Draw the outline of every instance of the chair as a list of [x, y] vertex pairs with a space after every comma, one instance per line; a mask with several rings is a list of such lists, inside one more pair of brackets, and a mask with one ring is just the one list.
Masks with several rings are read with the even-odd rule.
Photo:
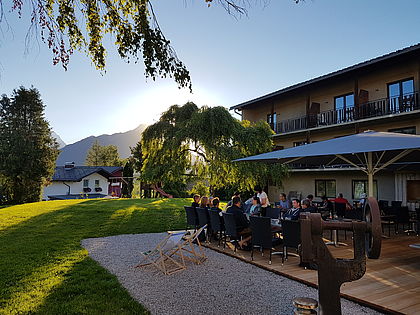
[[[183, 238], [187, 232], [183, 231], [181, 232], [176, 232], [168, 234], [162, 241], [158, 243], [154, 249], [141, 253], [142, 259], [139, 264], [134, 267], [141, 267], [149, 265], [153, 265], [160, 271], [167, 275], [186, 269], [185, 262], [182, 249]], [[181, 262], [180, 262], [174, 258], [175, 254], [181, 258]]]
[[[284, 264], [284, 261], [287, 260], [288, 253], [287, 250], [288, 247], [295, 248], [297, 251], [299, 248], [301, 243], [300, 222], [301, 221], [295, 220], [282, 220], [281, 222], [282, 226], [283, 244], [283, 249], [282, 264]], [[299, 255], [297, 254], [290, 254], [297, 257], [299, 257]]]
[[[183, 240], [183, 244], [182, 242], [181, 248], [186, 255], [183, 257], [197, 264], [200, 264], [206, 260], [207, 258], [204, 252], [199, 239], [199, 236], [204, 230], [207, 226], [205, 225], [198, 229], [190, 235], [184, 235]], [[195, 249], [194, 242], [198, 248], [198, 251]]]
[[197, 215], [196, 210], [194, 207], [188, 206], [184, 206], [186, 213], [186, 230], [188, 230], [188, 227], [192, 227], [195, 229], [197, 229], [198, 225], [198, 219]]
[[255, 217], [250, 217], [250, 226], [252, 235], [251, 242], [251, 260], [253, 260], [254, 246], [260, 247], [262, 253], [263, 255], [263, 249], [270, 249], [269, 260], [269, 264], [271, 265], [272, 250], [274, 246], [279, 244], [281, 240], [277, 238], [273, 238], [273, 234], [271, 230], [271, 218], [267, 217], [257, 217], [253, 216]]
[[346, 208], [346, 204], [344, 203], [339, 203], [335, 202], [334, 204], [335, 212], [336, 213], [338, 217], [343, 217], [345, 216]]
[[225, 228], [224, 230], [224, 225], [222, 221], [222, 217], [219, 215], [219, 211], [210, 209], [208, 210], [210, 222], [213, 234], [214, 233], [218, 233], [218, 246], [220, 246], [220, 241], [225, 237], [224, 234]]
[[363, 213], [363, 209], [361, 208], [357, 208], [350, 210], [346, 210], [344, 216], [344, 218], [348, 219], [357, 220], [362, 220]]
[[402, 205], [402, 201], [391, 201], [391, 207], [395, 209], [400, 208]]
[[389, 207], [389, 203], [388, 200], [379, 200], [378, 202], [379, 208], [381, 211], [385, 213], [388, 207]]
[[200, 227], [205, 225], [207, 226], [206, 235], [205, 237], [203, 233], [202, 239], [204, 239], [208, 240], [209, 238], [211, 228], [209, 223], [210, 223], [208, 210], [207, 208], [203, 208], [197, 207], [196, 210], [198, 221]]
[[[225, 230], [224, 249], [226, 246], [226, 238], [228, 235], [231, 241], [236, 240], [238, 240], [239, 236], [237, 232], [237, 229], [235, 219], [233, 214], [223, 212], [223, 217], [225, 226]], [[234, 252], [236, 252], [238, 246], [237, 242], [234, 242]]]
[[266, 212], [265, 217], [268, 217], [272, 219], [279, 219], [280, 215], [280, 208], [272, 208], [270, 207], [266, 209]]
[[410, 222], [410, 220], [409, 211], [407, 206], [403, 206], [405, 207], [399, 207], [396, 212], [396, 217], [397, 231], [399, 231], [399, 224], [402, 224], [404, 231], [406, 223], [408, 226]]

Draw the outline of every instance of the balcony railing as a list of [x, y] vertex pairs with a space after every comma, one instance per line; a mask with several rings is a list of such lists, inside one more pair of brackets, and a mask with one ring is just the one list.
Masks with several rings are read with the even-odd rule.
[[418, 92], [416, 92], [399, 97], [379, 99], [362, 104], [358, 106], [341, 109], [322, 112], [318, 114], [309, 114], [305, 116], [278, 122], [274, 129], [277, 134], [285, 133], [318, 127], [334, 125], [355, 121], [368, 118], [384, 116], [392, 114], [398, 114], [406, 112], [409, 112], [420, 109], [419, 96]]

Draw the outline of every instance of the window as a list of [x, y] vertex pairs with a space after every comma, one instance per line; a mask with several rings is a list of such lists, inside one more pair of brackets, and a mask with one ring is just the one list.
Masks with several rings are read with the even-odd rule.
[[352, 115], [351, 110], [354, 106], [354, 93], [350, 93], [345, 95], [335, 97], [334, 100], [335, 109], [337, 112], [337, 122], [344, 122], [351, 119]]
[[272, 127], [275, 132], [277, 132], [277, 116], [276, 112], [275, 112], [271, 114], [267, 114], [267, 123]]
[[95, 180], [95, 188], [99, 188], [100, 186], [100, 180]]
[[[352, 199], [361, 199], [361, 197], [363, 193], [368, 195], [368, 181], [366, 180], [353, 180], [352, 183]], [[373, 187], [374, 193], [373, 195], [377, 198], [378, 193], [377, 190], [377, 182], [378, 181], [374, 180]]]
[[89, 186], [89, 180], [88, 179], [84, 179], [83, 182], [83, 186], [84, 188], [88, 188]]
[[[390, 101], [390, 108], [392, 111], [399, 112], [400, 110], [404, 111], [405, 108], [410, 105], [410, 103], [414, 101], [413, 97], [414, 91], [414, 82], [413, 78], [408, 78], [410, 79], [406, 79], [390, 83], [388, 83], [388, 97]], [[403, 109], [401, 105], [404, 105]]]
[[329, 198], [332, 198], [336, 197], [336, 181], [334, 180], [315, 180], [315, 195], [316, 197], [320, 197], [325, 196]]
[[414, 126], [410, 126], [412, 127], [406, 127], [393, 129], [389, 129], [388, 132], [400, 133], [407, 134], [411, 134], [415, 135], [416, 133], [416, 127]]

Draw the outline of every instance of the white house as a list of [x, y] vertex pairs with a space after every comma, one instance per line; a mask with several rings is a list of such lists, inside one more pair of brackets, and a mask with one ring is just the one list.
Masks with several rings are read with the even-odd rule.
[[120, 178], [122, 174], [122, 167], [85, 166], [75, 166], [74, 163], [67, 163], [63, 166], [57, 166], [50, 185], [44, 188], [43, 197], [44, 200], [54, 200], [88, 198], [102, 198], [111, 195], [120, 196], [122, 183]]

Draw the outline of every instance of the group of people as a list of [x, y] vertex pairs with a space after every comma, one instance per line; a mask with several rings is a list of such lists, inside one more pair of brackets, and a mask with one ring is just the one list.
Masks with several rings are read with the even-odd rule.
[[[267, 194], [258, 186], [254, 188], [255, 194], [250, 198], [243, 203], [239, 192], [235, 193], [227, 204], [225, 209], [226, 213], [233, 214], [237, 229], [237, 233], [243, 238], [238, 242], [239, 248], [246, 248], [251, 238], [251, 231], [249, 224], [248, 216], [252, 215], [261, 216], [265, 216], [268, 208], [271, 207]], [[285, 193], [281, 193], [279, 202], [274, 205], [281, 210], [279, 219], [286, 220], [298, 220], [301, 212], [309, 212], [313, 213], [320, 212], [332, 212], [333, 208], [332, 202], [346, 204], [346, 206], [351, 206], [347, 199], [344, 198], [341, 192], [338, 197], [330, 200], [324, 196], [321, 203], [317, 205], [313, 202], [314, 197], [311, 193], [303, 200], [295, 199], [288, 200]], [[192, 206], [216, 210], [221, 212], [220, 201], [217, 197], [213, 198], [204, 196], [194, 195]]]

